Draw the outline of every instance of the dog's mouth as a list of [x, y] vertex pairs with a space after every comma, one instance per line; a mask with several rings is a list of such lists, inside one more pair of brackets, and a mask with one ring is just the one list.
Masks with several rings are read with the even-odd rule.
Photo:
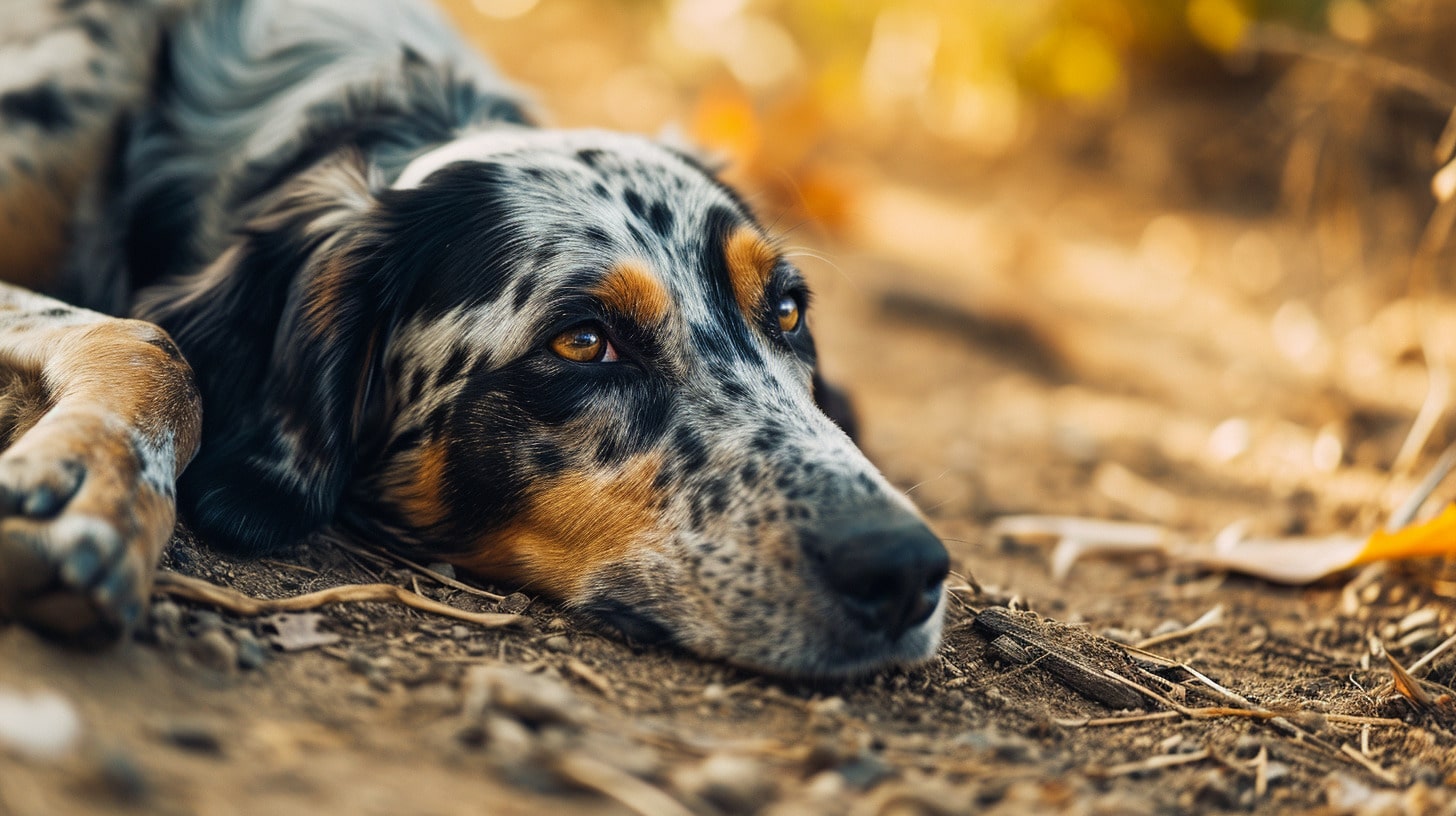
[[664, 625], [650, 616], [623, 603], [612, 599], [599, 599], [581, 610], [588, 617], [599, 624], [616, 631], [631, 642], [647, 645], [662, 645], [672, 643], [674, 639], [671, 631]]

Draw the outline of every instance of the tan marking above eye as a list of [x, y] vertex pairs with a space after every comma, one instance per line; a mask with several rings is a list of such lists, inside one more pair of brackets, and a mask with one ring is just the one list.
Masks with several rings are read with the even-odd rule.
[[775, 313], [780, 330], [786, 334], [794, 331], [802, 324], [802, 311], [796, 297], [786, 295], [779, 300]]
[[726, 266], [735, 298], [743, 314], [753, 322], [766, 293], [766, 289], [774, 268], [778, 261], [778, 254], [771, 242], [755, 228], [746, 226], [737, 229], [727, 237], [724, 248]]
[[609, 309], [628, 316], [640, 323], [650, 326], [661, 324], [667, 317], [671, 302], [669, 294], [662, 282], [654, 276], [646, 264], [637, 260], [625, 260], [616, 264], [592, 291]]
[[611, 362], [617, 359], [615, 350], [607, 339], [601, 328], [593, 324], [584, 324], [569, 329], [556, 336], [551, 342], [550, 347], [552, 351], [562, 358], [579, 363], [602, 362]]

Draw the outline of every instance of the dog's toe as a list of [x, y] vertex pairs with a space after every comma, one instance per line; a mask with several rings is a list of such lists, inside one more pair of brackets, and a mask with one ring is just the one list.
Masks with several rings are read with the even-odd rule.
[[42, 460], [24, 456], [7, 456], [0, 459], [0, 513], [38, 518], [51, 517], [60, 512], [82, 484], [86, 472], [81, 462], [69, 459]]
[[114, 527], [99, 518], [68, 513], [49, 521], [14, 515], [0, 523], [0, 617], [15, 619], [45, 633], [86, 645], [113, 641], [133, 627], [144, 605], [143, 566]]

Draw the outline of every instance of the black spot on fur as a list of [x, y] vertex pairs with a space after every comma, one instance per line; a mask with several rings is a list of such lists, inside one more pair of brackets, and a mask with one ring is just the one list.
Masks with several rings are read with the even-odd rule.
[[648, 217], [649, 224], [658, 235], [665, 238], [669, 236], [673, 228], [675, 219], [671, 210], [664, 202], [658, 201], [650, 206]]
[[686, 427], [679, 427], [673, 437], [672, 446], [676, 456], [674, 457], [684, 471], [689, 473], [699, 471], [707, 465], [709, 457], [707, 447], [701, 437], [694, 431]]
[[605, 185], [600, 182], [593, 183], [593, 192], [600, 198], [606, 200], [610, 200], [612, 196], [610, 190]]
[[599, 160], [603, 154], [601, 150], [591, 148], [579, 150], [575, 156], [584, 164], [593, 169], [597, 168]]
[[12, 91], [0, 95], [0, 115], [15, 122], [27, 122], [45, 131], [54, 133], [67, 131], [75, 126], [74, 116], [64, 95], [53, 81], [29, 89]]
[[413, 403], [419, 401], [423, 394], [428, 378], [427, 372], [422, 368], [418, 368], [412, 373], [408, 394], [408, 402]]
[[589, 225], [582, 231], [582, 237], [595, 248], [607, 250], [611, 248], [613, 244], [609, 235], [601, 227], [594, 225]]
[[624, 192], [624, 201], [633, 215], [640, 219], [645, 218], [647, 214], [647, 209], [646, 204], [641, 195], [634, 190], [629, 189]]
[[453, 381], [459, 376], [469, 358], [469, 350], [463, 345], [456, 345], [440, 370], [436, 381], [437, 385], [444, 385]]

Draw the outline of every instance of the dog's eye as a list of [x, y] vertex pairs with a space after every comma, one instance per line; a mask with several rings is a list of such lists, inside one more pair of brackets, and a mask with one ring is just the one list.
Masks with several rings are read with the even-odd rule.
[[619, 358], [615, 348], [606, 338], [600, 327], [594, 324], [584, 324], [568, 329], [557, 336], [550, 342], [550, 347], [553, 352], [564, 359], [580, 363], [603, 362], [613, 362]]
[[775, 313], [780, 330], [786, 334], [794, 332], [800, 325], [802, 321], [801, 307], [797, 298], [790, 295], [785, 295], [777, 303]]

